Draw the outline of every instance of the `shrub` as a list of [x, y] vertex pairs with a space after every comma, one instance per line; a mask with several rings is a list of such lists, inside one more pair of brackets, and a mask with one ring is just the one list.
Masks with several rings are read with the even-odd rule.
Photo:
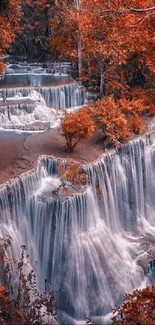
[[133, 293], [129, 294], [125, 296], [123, 305], [115, 310], [114, 311], [114, 316], [112, 319], [112, 324], [115, 325], [154, 325], [155, 323], [155, 287], [153, 286], [149, 286], [141, 290], [134, 290]]
[[[25, 268], [28, 266], [26, 261], [28, 257], [26, 253], [26, 247], [22, 246], [21, 258], [18, 262], [13, 260], [8, 263], [5, 262], [5, 253], [6, 249], [10, 246], [12, 238], [8, 237], [5, 239], [0, 238], [0, 242], [1, 256], [2, 257], [1, 262], [6, 266], [4, 272], [4, 280], [5, 286], [0, 286], [0, 324], [5, 325], [14, 325], [18, 324], [23, 325], [30, 325], [34, 324], [39, 325], [47, 324], [54, 325], [59, 325], [56, 318], [57, 312], [52, 290], [47, 292], [46, 287], [44, 293], [38, 292], [37, 287], [36, 275], [34, 270], [32, 268], [29, 272], [25, 272]], [[15, 282], [19, 284], [14, 286]]]
[[67, 149], [69, 152], [73, 151], [74, 147], [83, 139], [87, 139], [91, 137], [93, 134], [95, 127], [94, 128], [94, 123], [89, 114], [87, 109], [83, 109], [83, 110], [77, 112], [71, 113], [67, 113], [64, 119], [61, 124], [61, 134], [65, 137]]
[[105, 144], [112, 145], [116, 145], [121, 142], [125, 140], [129, 135], [130, 133], [128, 127], [127, 120], [125, 116], [121, 111], [116, 103], [112, 97], [107, 97], [103, 99], [98, 101], [94, 104], [94, 110], [92, 110], [92, 114], [95, 120], [96, 125], [98, 130], [99, 129], [100, 129], [102, 133], [102, 138], [104, 139], [105, 143]]
[[59, 177], [61, 177], [61, 180], [63, 185], [67, 182], [71, 183], [73, 185], [78, 186], [85, 185], [87, 182], [87, 177], [85, 173], [82, 168], [81, 164], [78, 162], [72, 160], [68, 160], [66, 166], [60, 159], [58, 162], [58, 169]]
[[132, 114], [145, 115], [154, 116], [155, 114], [154, 95], [152, 91], [150, 90], [145, 90], [140, 88], [136, 88], [130, 92], [124, 97], [119, 100], [119, 104], [121, 109], [123, 113], [128, 114]]
[[136, 134], [139, 134], [143, 129], [142, 121], [141, 120], [139, 116], [138, 115], [134, 115], [134, 116], [130, 118], [129, 123], [129, 127], [130, 131]]

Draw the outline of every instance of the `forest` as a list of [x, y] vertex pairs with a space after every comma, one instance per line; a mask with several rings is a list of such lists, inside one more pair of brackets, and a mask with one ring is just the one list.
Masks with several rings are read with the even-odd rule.
[[[155, 110], [155, 0], [12, 0], [0, 0], [0, 75], [4, 76], [6, 69], [8, 56], [14, 62], [14, 58], [20, 62], [33, 63], [41, 63], [46, 69], [56, 63], [72, 62], [73, 70], [70, 76], [92, 96], [78, 111], [68, 111], [63, 105], [58, 107], [61, 121], [58, 132], [63, 137], [69, 161], [68, 165], [63, 164], [58, 160], [57, 167], [63, 189], [71, 182], [74, 192], [79, 192], [81, 188], [93, 183], [100, 210], [102, 199], [107, 201], [108, 211], [110, 203], [108, 186], [113, 176], [113, 170], [106, 170], [111, 176], [105, 176], [105, 186], [100, 180], [100, 174], [95, 177], [95, 181], [90, 180], [94, 172], [88, 173], [81, 163], [73, 162], [73, 154], [80, 144], [95, 136], [103, 151], [114, 149], [120, 151], [121, 145], [139, 137], [149, 132], [148, 123], [154, 121]], [[9, 236], [4, 239], [0, 238], [0, 257], [1, 261], [0, 270], [4, 275], [5, 281], [1, 281], [0, 292], [0, 323], [5, 325], [58, 324], [57, 309], [52, 290], [46, 290], [46, 282], [43, 294], [38, 292], [35, 269], [24, 275], [26, 247], [22, 245], [21, 254], [21, 259], [19, 263], [13, 261], [6, 263], [7, 250], [12, 246], [12, 240]], [[115, 306], [111, 319], [112, 325], [155, 325], [155, 288], [153, 284], [140, 289], [135, 289], [132, 293], [126, 292], [122, 306]], [[11, 274], [13, 268], [17, 268], [17, 276], [19, 284], [16, 298], [12, 297]], [[127, 211], [124, 207], [128, 195], [125, 189], [126, 183], [123, 177], [124, 184], [122, 210]], [[85, 325], [94, 324], [90, 314], [85, 319]], [[131, 210], [136, 211], [134, 199], [130, 199]], [[107, 197], [101, 199], [102, 187], [103, 185]], [[60, 187], [53, 191], [56, 198], [58, 198]], [[116, 186], [112, 186], [110, 190], [119, 191]], [[80, 210], [81, 201], [77, 199], [78, 209]], [[144, 158], [142, 158], [142, 171], [144, 171]], [[141, 193], [136, 201], [141, 201]], [[13, 194], [9, 194], [9, 203]], [[119, 211], [119, 199], [116, 205]], [[97, 309], [100, 315], [100, 304]], [[139, 164], [136, 162], [133, 169]], [[149, 200], [150, 211], [152, 206]], [[106, 167], [104, 167], [103, 174], [105, 173]], [[148, 192], [144, 195], [147, 199]], [[95, 278], [92, 271], [91, 276]], [[98, 173], [102, 173], [99, 168]], [[138, 210], [137, 215], [141, 215]]]
[[[108, 1], [106, 4], [102, 1], [57, 1], [38, 1], [23, 1], [14, 0], [10, 1], [1, 1], [1, 40], [0, 49], [1, 57], [10, 49], [11, 53], [23, 57], [27, 60], [33, 61], [35, 59], [44, 61], [55, 60], [63, 61], [68, 60], [76, 63], [77, 69], [77, 80], [82, 82], [85, 87], [90, 91], [98, 93], [98, 98], [102, 101], [96, 104], [93, 110], [93, 114], [90, 114], [92, 104], [88, 110], [83, 112], [83, 116], [88, 114], [95, 126], [94, 129], [100, 129], [103, 137], [107, 144], [115, 144], [120, 141], [124, 141], [128, 137], [130, 132], [138, 134], [143, 128], [141, 116], [146, 115], [153, 116], [154, 114], [154, 51], [155, 44], [154, 31], [154, 15], [155, 9], [153, 5], [153, 1], [134, 1]], [[72, 149], [72, 145], [67, 140], [67, 130], [72, 122], [72, 116], [68, 115], [62, 126], [62, 134], [66, 137], [68, 149]], [[84, 138], [92, 135], [92, 125], [87, 135], [83, 135]], [[78, 129], [78, 125], [76, 130], [71, 130], [71, 137], [73, 137], [72, 132], [75, 136]], [[3, 71], [4, 64], [1, 58], [1, 71]], [[124, 124], [124, 128], [120, 129], [118, 123]], [[107, 110], [109, 110], [110, 117], [107, 116]], [[111, 125], [107, 123], [110, 118]]]

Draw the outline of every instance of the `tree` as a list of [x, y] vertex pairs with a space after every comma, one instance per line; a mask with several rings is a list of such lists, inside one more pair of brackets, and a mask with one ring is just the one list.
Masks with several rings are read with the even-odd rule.
[[[50, 24], [52, 5], [53, 1], [47, 0], [23, 0], [21, 8], [22, 13], [22, 17], [20, 25], [20, 30], [16, 38], [16, 42], [13, 44], [12, 49], [13, 53], [18, 55], [23, 56], [31, 60], [35, 58], [42, 60], [46, 59], [51, 53], [51, 29]], [[51, 4], [51, 9], [50, 7]]]
[[[123, 86], [130, 85], [144, 85], [147, 81], [149, 76], [153, 77], [155, 63], [154, 58], [154, 49], [155, 45], [154, 32], [154, 21], [155, 9], [153, 0], [125, 0], [116, 1], [112, 0], [108, 1], [96, 0], [81, 0], [80, 5], [76, 6], [74, 1], [66, 0], [59, 5], [58, 16], [54, 17], [52, 45], [60, 56], [79, 59], [79, 45], [78, 41], [80, 38], [80, 47], [81, 51], [80, 58], [82, 61], [83, 75], [89, 77], [94, 76], [95, 70], [97, 75], [100, 75], [100, 91], [102, 96], [104, 91], [108, 91], [110, 84], [114, 81]], [[62, 25], [59, 23], [62, 21]]]
[[77, 112], [71, 113], [67, 113], [64, 119], [61, 124], [61, 134], [65, 137], [67, 149], [69, 152], [73, 151], [74, 147], [83, 139], [87, 139], [91, 137], [93, 134], [95, 127], [94, 128], [94, 123], [90, 117], [88, 111], [84, 109]]
[[3, 62], [3, 55], [6, 54], [11, 44], [15, 39], [16, 32], [18, 31], [21, 13], [20, 6], [21, 0], [2, 0], [0, 4], [0, 72], [4, 72], [5, 66]]
[[123, 305], [115, 310], [114, 311], [114, 316], [112, 319], [112, 324], [115, 325], [154, 325], [155, 323], [155, 287], [153, 286], [149, 286], [141, 290], [134, 290], [132, 294], [127, 294], [124, 299]]
[[79, 63], [79, 75], [81, 72], [81, 41], [79, 27], [79, 13], [80, 13], [79, 9], [81, 5], [79, 0], [73, 1], [75, 0], [64, 0], [60, 1], [56, 1], [54, 6], [52, 8], [51, 28], [52, 32], [52, 41], [51, 43], [53, 51], [57, 57], [62, 58], [66, 58], [75, 62], [78, 61]]
[[[7, 259], [5, 260], [6, 254], [6, 249], [10, 246], [12, 238], [8, 237], [0, 240], [0, 246], [1, 262], [3, 265], [3, 277], [1, 273], [1, 275], [5, 280], [4, 285], [0, 285], [0, 324], [5, 325], [13, 325], [17, 324], [24, 325], [30, 325], [34, 324], [41, 325], [45, 323], [52, 325], [58, 325], [56, 317], [57, 312], [52, 291], [47, 292], [45, 287], [45, 292], [43, 293], [38, 292], [37, 288], [37, 284], [35, 270], [33, 269], [30, 270], [30, 266], [26, 252], [26, 247], [22, 245], [21, 258], [19, 261], [10, 260], [9, 264]], [[16, 284], [16, 291], [12, 289], [15, 288], [13, 285], [14, 279]]]
[[130, 133], [128, 127], [127, 120], [125, 116], [121, 111], [116, 103], [112, 97], [106, 97], [105, 99], [99, 100], [91, 107], [92, 115], [94, 117], [97, 129], [101, 130], [102, 138], [104, 140], [104, 144], [107, 145], [116, 145], [123, 141], [128, 137]]

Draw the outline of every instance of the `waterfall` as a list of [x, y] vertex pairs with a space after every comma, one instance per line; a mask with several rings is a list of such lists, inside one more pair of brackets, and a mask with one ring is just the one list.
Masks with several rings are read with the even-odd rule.
[[155, 203], [154, 199], [155, 187], [155, 128], [153, 125], [150, 133], [143, 138], [131, 141], [117, 150], [103, 155], [100, 160], [84, 167], [89, 179], [89, 184], [83, 191], [73, 195], [66, 199], [61, 200], [53, 196], [53, 189], [60, 182], [57, 173], [57, 160], [51, 157], [45, 156], [40, 157], [36, 170], [25, 174], [12, 181], [0, 187], [0, 205], [1, 235], [8, 233], [13, 237], [12, 254], [18, 256], [20, 245], [25, 244], [33, 262], [38, 259], [41, 288], [46, 276], [54, 291], [61, 317], [67, 317], [67, 324], [72, 323], [72, 319], [77, 320], [83, 320], [89, 317], [95, 322], [97, 316], [97, 324], [103, 324], [105, 315], [111, 312], [112, 308], [121, 303], [124, 294], [129, 292], [145, 283], [144, 271], [139, 263], [140, 259], [146, 258], [147, 254], [143, 246], [144, 237], [154, 237], [155, 229]]
[[32, 89], [39, 91], [45, 100], [47, 106], [50, 107], [55, 108], [62, 107], [69, 108], [79, 106], [81, 106], [85, 104], [87, 99], [87, 95], [84, 87], [80, 86], [78, 83], [74, 82], [74, 83], [50, 87], [36, 87], [10, 88], [1, 89], [1, 91], [7, 98], [16, 96], [20, 93], [23, 97], [28, 96], [32, 91]]
[[12, 130], [14, 129], [26, 131], [43, 131], [49, 128], [54, 126], [56, 122], [56, 110], [51, 108], [49, 108], [43, 103], [36, 102], [36, 103], [32, 105], [26, 104], [13, 105], [5, 107], [1, 107], [0, 110], [1, 111], [0, 116], [0, 127], [3, 129]]
[[27, 113], [32, 113], [34, 108], [34, 104], [33, 103], [31, 104], [23, 103], [22, 105], [19, 101], [19, 104], [15, 104], [9, 105], [9, 104], [6, 106], [1, 106], [0, 109], [0, 113], [2, 114], [6, 114], [7, 109], [7, 107], [12, 115], [17, 115], [18, 110], [25, 111]]

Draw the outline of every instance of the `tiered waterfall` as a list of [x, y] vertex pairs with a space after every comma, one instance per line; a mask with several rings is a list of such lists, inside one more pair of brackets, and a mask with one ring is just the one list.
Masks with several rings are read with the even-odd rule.
[[99, 161], [84, 167], [89, 178], [89, 185], [81, 192], [63, 200], [53, 198], [52, 191], [57, 180], [57, 161], [53, 158], [44, 156], [39, 159], [37, 169], [24, 175], [0, 187], [0, 209], [1, 231], [3, 235], [9, 233], [13, 238], [12, 255], [19, 255], [20, 245], [25, 244], [32, 261], [38, 260], [41, 287], [46, 277], [54, 290], [62, 319], [68, 317], [68, 323], [73, 323], [73, 319], [83, 320], [89, 317], [98, 324], [103, 324], [104, 316], [120, 303], [124, 294], [145, 284], [144, 270], [140, 265], [139, 261], [147, 255], [143, 245], [143, 239], [154, 237], [155, 229], [155, 129], [153, 126], [150, 133], [143, 138], [131, 141], [116, 151], [105, 154]]

